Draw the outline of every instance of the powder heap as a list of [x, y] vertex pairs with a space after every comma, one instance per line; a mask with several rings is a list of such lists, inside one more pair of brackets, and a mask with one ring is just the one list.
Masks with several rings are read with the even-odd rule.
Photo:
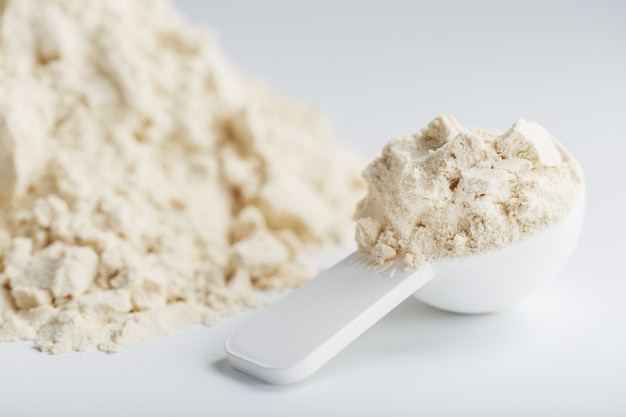
[[429, 261], [442, 258], [462, 256], [499, 248], [533, 234], [563, 220], [582, 195], [583, 177], [579, 166], [570, 154], [541, 126], [521, 119], [503, 134], [484, 130], [462, 128], [453, 117], [437, 117], [419, 134], [395, 139], [385, 146], [381, 156], [369, 165], [364, 175], [369, 185], [369, 193], [359, 204], [355, 216], [357, 220], [356, 239], [360, 250], [371, 253], [380, 263], [391, 260], [401, 261], [407, 269], [417, 268]]
[[119, 351], [157, 335], [195, 323], [213, 323], [221, 317], [255, 303], [255, 288], [292, 287], [311, 277], [301, 257], [311, 249], [337, 242], [349, 232], [352, 212], [365, 187], [360, 177], [360, 161], [330, 141], [328, 125], [320, 115], [305, 106], [286, 101], [226, 61], [210, 32], [191, 26], [165, 2], [152, 0], [2, 0], [0, 6], [0, 341], [33, 340], [36, 348], [55, 353], [76, 350]]

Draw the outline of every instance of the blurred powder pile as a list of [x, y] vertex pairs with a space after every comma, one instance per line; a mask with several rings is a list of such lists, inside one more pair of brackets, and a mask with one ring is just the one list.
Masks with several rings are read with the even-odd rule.
[[190, 26], [169, 4], [159, 1], [0, 0], [0, 341], [33, 340], [37, 348], [54, 353], [95, 349], [116, 352], [166, 332], [200, 322], [209, 324], [255, 302], [254, 289], [294, 287], [311, 276], [301, 258], [307, 251], [340, 241], [350, 231], [352, 210], [364, 191], [359, 160], [329, 140], [329, 130], [323, 118], [310, 109], [281, 98], [254, 79], [230, 65], [208, 31]]

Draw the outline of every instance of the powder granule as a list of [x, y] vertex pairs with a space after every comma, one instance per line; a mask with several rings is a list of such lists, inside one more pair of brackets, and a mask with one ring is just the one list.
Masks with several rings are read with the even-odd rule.
[[379, 262], [402, 261], [407, 269], [417, 268], [429, 261], [442, 258], [462, 256], [499, 248], [528, 236], [562, 220], [581, 197], [583, 186], [582, 172], [573, 157], [541, 126], [521, 119], [503, 134], [480, 129], [467, 129], [459, 125], [453, 117], [437, 117], [419, 134], [397, 138], [385, 146], [381, 156], [368, 166], [364, 175], [369, 187], [368, 195], [359, 203], [356, 213], [356, 239], [360, 250], [371, 253]]
[[209, 32], [191, 26], [165, 2], [152, 0], [2, 0], [0, 10], [0, 341], [33, 339], [36, 347], [51, 352], [98, 349], [115, 352], [166, 332], [196, 323], [209, 323], [257, 302], [254, 289], [295, 287], [311, 276], [301, 258], [308, 250], [335, 243], [349, 233], [352, 210], [365, 188], [359, 174], [361, 161], [332, 142], [326, 120], [307, 107], [285, 100], [227, 62]]

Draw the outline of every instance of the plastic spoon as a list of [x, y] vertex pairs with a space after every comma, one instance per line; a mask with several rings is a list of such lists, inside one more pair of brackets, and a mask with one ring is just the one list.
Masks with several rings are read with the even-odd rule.
[[504, 248], [471, 256], [435, 262], [414, 271], [406, 271], [398, 264], [379, 266], [366, 254], [355, 252], [250, 320], [226, 341], [225, 348], [231, 365], [235, 368], [272, 384], [285, 384], [295, 382], [311, 375], [366, 330], [408, 297], [415, 293], [417, 298], [438, 308], [461, 313], [482, 313], [496, 311], [523, 299], [558, 274], [572, 253], [581, 230], [584, 216], [584, 195], [564, 221], [538, 233]]

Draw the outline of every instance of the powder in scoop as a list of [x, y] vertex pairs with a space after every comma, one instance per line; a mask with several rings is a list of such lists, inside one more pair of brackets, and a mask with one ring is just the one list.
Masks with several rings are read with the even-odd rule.
[[555, 138], [537, 124], [521, 119], [503, 134], [480, 129], [468, 129], [460, 126], [453, 117], [437, 117], [419, 134], [396, 138], [385, 146], [381, 156], [370, 164], [364, 174], [369, 186], [368, 195], [359, 203], [356, 213], [356, 239], [360, 250], [371, 253], [379, 262], [400, 261], [409, 269], [417, 268], [429, 261], [442, 258], [462, 256], [499, 248], [537, 232], [564, 219], [583, 192], [583, 178], [579, 165]]
[[195, 323], [213, 323], [221, 317], [256, 303], [255, 288], [295, 286], [312, 276], [301, 259], [304, 252], [337, 242], [350, 233], [352, 209], [364, 191], [359, 160], [329, 140], [331, 136], [325, 119], [311, 109], [286, 100], [227, 62], [210, 32], [191, 26], [165, 2], [153, 0], [4, 0], [0, 2], [0, 310], [0, 341], [33, 340], [37, 348], [54, 353], [94, 349], [119, 351], [153, 337]]

